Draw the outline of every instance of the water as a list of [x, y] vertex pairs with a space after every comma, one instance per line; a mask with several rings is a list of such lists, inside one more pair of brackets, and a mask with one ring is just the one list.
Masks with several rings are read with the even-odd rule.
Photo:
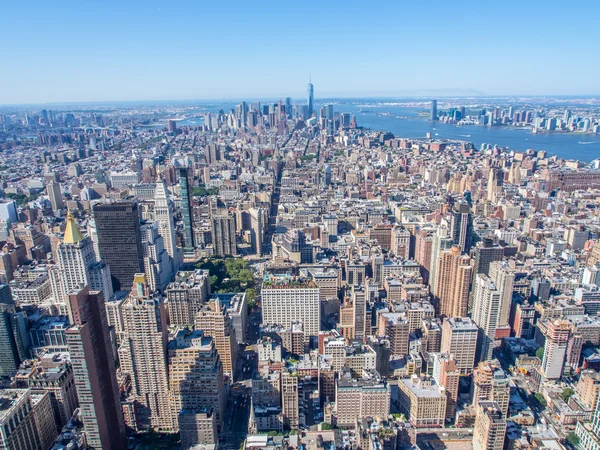
[[[386, 100], [355, 99], [351, 100], [334, 99], [325, 101], [317, 101], [314, 106], [317, 111], [324, 103], [333, 103], [335, 112], [355, 114], [358, 126], [380, 131], [388, 131], [401, 138], [424, 138], [429, 131], [433, 138], [463, 140], [471, 142], [479, 149], [483, 143], [495, 145], [517, 151], [534, 150], [544, 150], [553, 155], [567, 159], [576, 159], [588, 162], [600, 157], [600, 134], [580, 133], [555, 133], [533, 134], [530, 129], [507, 127], [461, 126], [429, 122], [421, 114], [428, 111], [422, 107], [397, 106]], [[205, 105], [199, 113], [210, 112], [215, 113], [222, 109], [226, 112], [236, 107], [234, 101], [221, 104], [214, 103]], [[204, 122], [203, 116], [178, 121], [178, 126], [201, 126]], [[389, 113], [389, 115], [379, 115], [382, 113]]]
[[[533, 134], [530, 129], [524, 129], [509, 127], [457, 126], [449, 124], [435, 123], [429, 122], [418, 114], [424, 110], [417, 108], [412, 108], [370, 104], [361, 106], [353, 104], [338, 104], [336, 110], [356, 115], [357, 125], [375, 130], [389, 131], [397, 137], [416, 138], [424, 138], [429, 131], [433, 138], [466, 140], [472, 142], [477, 149], [484, 143], [519, 151], [530, 149], [539, 150], [544, 150], [551, 154], [567, 159], [577, 159], [583, 161], [590, 161], [600, 157], [600, 134], [578, 133], [557, 133]], [[377, 115], [380, 113], [393, 113], [390, 115]], [[369, 111], [361, 114], [360, 110]]]

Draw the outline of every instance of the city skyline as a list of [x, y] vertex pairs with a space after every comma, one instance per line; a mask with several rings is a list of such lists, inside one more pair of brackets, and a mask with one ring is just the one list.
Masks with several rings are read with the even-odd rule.
[[[316, 97], [392, 96], [408, 92], [439, 91], [481, 93], [487, 95], [596, 95], [597, 62], [590, 56], [599, 37], [594, 21], [598, 6], [589, 1], [576, 10], [554, 9], [540, 2], [483, 5], [469, 1], [458, 4], [437, 3], [434, 8], [386, 3], [372, 9], [351, 1], [341, 9], [312, 2], [299, 11], [274, 3], [254, 7], [235, 1], [225, 18], [217, 5], [195, 5], [184, 1], [175, 8], [164, 8], [160, 2], [118, 4], [110, 2], [94, 5], [67, 4], [38, 6], [26, 9], [18, 4], [7, 6], [0, 22], [0, 36], [5, 43], [2, 61], [7, 69], [0, 74], [0, 86], [10, 86], [0, 94], [0, 104], [64, 102], [178, 100], [194, 98], [211, 99], [253, 97], [273, 98], [289, 96], [300, 97], [311, 73]], [[577, 33], [576, 45], [565, 37]], [[375, 64], [384, 61], [385, 69], [374, 70]], [[556, 37], [557, 28], [565, 38]]]

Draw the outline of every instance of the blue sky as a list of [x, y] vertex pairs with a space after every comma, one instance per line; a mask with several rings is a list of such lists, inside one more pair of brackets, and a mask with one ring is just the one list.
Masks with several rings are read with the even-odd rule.
[[565, 95], [600, 94], [600, 1], [565, 2], [529, 0], [389, 1], [237, 1], [152, 1], [73, 0], [45, 1], [1, 1], [0, 6], [0, 104], [49, 102], [186, 99], [303, 96], [311, 72], [316, 97], [333, 96], [389, 95], [456, 90], [494, 95], [508, 94]]

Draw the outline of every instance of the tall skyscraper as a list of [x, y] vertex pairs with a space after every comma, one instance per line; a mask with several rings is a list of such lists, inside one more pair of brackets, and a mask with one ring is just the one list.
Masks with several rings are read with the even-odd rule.
[[562, 375], [567, 353], [569, 338], [571, 337], [572, 325], [570, 321], [557, 319], [559, 320], [549, 320], [544, 323], [545, 327], [543, 333], [546, 338], [541, 369], [542, 374], [548, 379], [559, 379]]
[[237, 256], [237, 252], [235, 219], [233, 215], [228, 214], [226, 215], [219, 215], [211, 217], [211, 233], [213, 248], [213, 255], [224, 256], [228, 255]]
[[479, 346], [478, 361], [491, 359], [492, 355], [493, 345], [498, 324], [501, 302], [501, 294], [492, 281], [486, 274], [477, 274], [474, 285], [473, 306], [472, 319], [479, 326], [479, 330], [478, 348]]
[[161, 296], [150, 294], [145, 274], [139, 273], [134, 276], [133, 288], [129, 296], [122, 306], [124, 329], [124, 339], [119, 349], [119, 356], [122, 371], [130, 374], [134, 399], [138, 406], [137, 411], [138, 426], [143, 429], [153, 428], [168, 431], [176, 430], [176, 425], [169, 402], [168, 391], [168, 376], [167, 353], [168, 334], [166, 313]]
[[466, 255], [462, 255], [459, 247], [455, 245], [451, 249], [441, 252], [437, 262], [436, 276], [434, 297], [437, 303], [439, 312], [443, 317], [467, 317], [469, 294], [472, 272], [471, 259]]
[[194, 236], [192, 222], [192, 213], [189, 188], [188, 183], [188, 168], [186, 167], [178, 166], [179, 176], [179, 182], [181, 202], [181, 209], [183, 226], [184, 242], [184, 258], [193, 258], [195, 254]]
[[12, 316], [15, 312], [15, 306], [9, 286], [1, 283], [0, 288], [0, 377], [10, 377], [15, 373], [21, 361], [14, 333], [13, 326]]
[[468, 203], [464, 201], [457, 204], [452, 212], [451, 235], [454, 244], [459, 246], [463, 252], [467, 253], [471, 250], [473, 234], [473, 215], [470, 207]]
[[509, 410], [510, 388], [510, 382], [504, 371], [500, 366], [498, 360], [492, 360], [490, 361], [481, 361], [473, 372], [472, 392], [473, 404], [475, 407], [480, 401], [487, 400], [497, 402], [500, 410], [506, 419]]
[[500, 307], [498, 319], [498, 325], [503, 326], [508, 325], [512, 301], [514, 287], [515, 271], [509, 267], [507, 261], [495, 261], [489, 264], [489, 277], [495, 284], [500, 293]]
[[442, 331], [441, 352], [455, 355], [456, 363], [462, 375], [469, 375], [472, 371], [474, 366], [477, 346], [478, 328], [470, 318], [450, 318], [444, 320]]
[[168, 197], [168, 193], [165, 181], [159, 173], [154, 197], [155, 203], [155, 218], [159, 225], [158, 229], [159, 233], [163, 238], [165, 248], [172, 262], [172, 269], [175, 273], [178, 270], [179, 256], [177, 252], [175, 227], [173, 217], [173, 212]]
[[62, 197], [61, 187], [60, 183], [54, 181], [50, 181], [46, 186], [49, 199], [51, 203], [53, 212], [55, 213], [60, 210], [64, 208], [64, 203]]
[[298, 378], [297, 374], [284, 371], [281, 376], [282, 413], [285, 427], [289, 429], [297, 429], [299, 425], [299, 404], [298, 400], [299, 396], [298, 385]]
[[314, 111], [314, 87], [311, 81], [310, 80], [307, 86], [308, 102], [308, 118], [312, 118]]
[[431, 121], [435, 121], [438, 120], [437, 111], [437, 100], [432, 100], [431, 105], [431, 110], [430, 119]]
[[53, 268], [50, 275], [52, 288], [55, 302], [60, 304], [67, 303], [69, 294], [82, 288], [87, 285], [90, 290], [103, 292], [104, 298], [109, 299], [114, 295], [111, 282], [110, 268], [102, 262], [97, 262], [93, 244], [90, 238], [82, 234], [74, 217], [69, 211], [67, 218], [67, 222], [62, 243], [58, 244], [56, 249], [57, 261], [57, 266]]
[[430, 266], [429, 280], [430, 290], [434, 294], [436, 291], [437, 287], [436, 283], [439, 257], [441, 252], [449, 249], [453, 246], [453, 242], [450, 236], [450, 232], [446, 222], [444, 221], [432, 236], [432, 242]]
[[173, 282], [169, 284], [165, 292], [166, 298], [166, 303], [170, 326], [176, 326], [185, 327], [194, 324], [196, 314], [201, 311], [204, 304], [208, 301], [211, 291], [210, 292], [209, 274], [208, 270], [197, 269], [193, 271], [182, 271], [178, 272]]
[[140, 229], [141, 234], [145, 273], [147, 277], [148, 283], [152, 291], [158, 290], [163, 291], [171, 280], [173, 276], [173, 260], [169, 256], [164, 246], [164, 238], [159, 233], [159, 223], [156, 221], [141, 224]]
[[262, 208], [252, 208], [249, 210], [251, 225], [251, 244], [252, 248], [258, 256], [262, 255], [262, 251], [264, 234], [266, 224], [265, 223], [265, 215]]
[[90, 292], [86, 286], [79, 291], [69, 294], [69, 312], [71, 327], [65, 332], [76, 385], [80, 409], [88, 445], [96, 449], [125, 450], [127, 446], [124, 422], [119, 397], [115, 366], [115, 361], [107, 321], [103, 296], [101, 292]]
[[215, 410], [217, 423], [220, 427], [224, 417], [226, 396], [224, 386], [223, 367], [213, 339], [204, 335], [202, 330], [191, 331], [184, 329], [178, 331], [173, 340], [169, 342], [168, 349], [170, 379], [169, 384], [169, 391], [174, 416], [181, 418], [181, 414], [194, 414], [207, 410]]
[[133, 284], [134, 274], [144, 272], [143, 254], [140, 229], [140, 219], [138, 202], [120, 201], [119, 202], [96, 204], [93, 209], [98, 237], [98, 245], [101, 259], [110, 267], [112, 281], [114, 290], [129, 290]]

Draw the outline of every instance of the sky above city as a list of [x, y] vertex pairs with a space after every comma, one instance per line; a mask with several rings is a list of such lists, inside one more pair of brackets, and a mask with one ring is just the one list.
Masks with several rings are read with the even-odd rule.
[[4, 2], [0, 9], [0, 104], [137, 100], [160, 100], [304, 97], [309, 76], [315, 86], [315, 97], [332, 97], [438, 95], [599, 95], [600, 57], [600, 2], [585, 0], [570, 4], [553, 0], [503, 1], [410, 1], [402, 0], [374, 2], [348, 0], [343, 2], [315, 1], [300, 2], [232, 0], [224, 1], [163, 1], [63, 0], [54, 2], [33, 0]]

